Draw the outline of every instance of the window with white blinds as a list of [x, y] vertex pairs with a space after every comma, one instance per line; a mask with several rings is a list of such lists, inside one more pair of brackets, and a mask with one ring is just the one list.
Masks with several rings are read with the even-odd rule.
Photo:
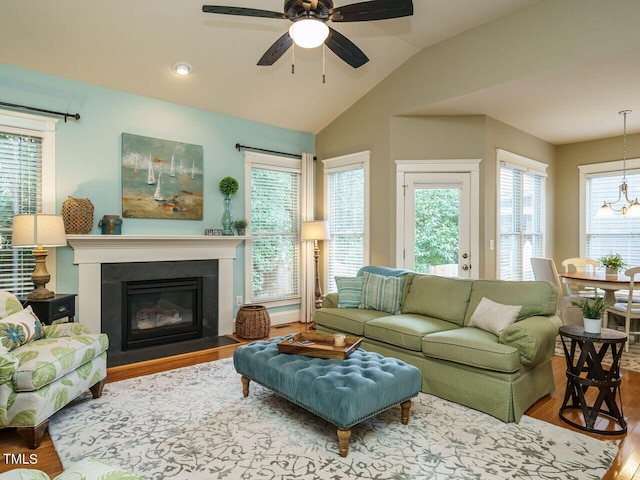
[[369, 152], [361, 153], [324, 161], [326, 218], [329, 223], [331, 240], [328, 245], [328, 254], [325, 260], [327, 275], [327, 292], [336, 292], [335, 276], [354, 277], [361, 267], [368, 263], [368, 174]]
[[[10, 111], [0, 110], [0, 238], [2, 243], [0, 253], [0, 290], [6, 290], [18, 295], [24, 295], [34, 289], [31, 279], [35, 263], [30, 249], [15, 249], [11, 246], [12, 238], [13, 216], [17, 214], [44, 213], [55, 213], [55, 131], [56, 119]], [[48, 269], [52, 276], [48, 288], [55, 288], [55, 255], [50, 254], [47, 259]]]
[[[629, 267], [640, 265], [640, 218], [623, 217], [619, 214], [612, 218], [594, 218], [604, 201], [612, 202], [616, 200], [623, 177], [621, 172], [608, 173], [595, 173], [586, 176], [586, 200], [585, 207], [586, 215], [584, 220], [586, 225], [585, 245], [587, 258], [598, 259], [605, 255], [613, 253], [620, 254]], [[627, 171], [626, 178], [630, 199], [640, 198], [640, 171], [631, 172]], [[621, 203], [612, 205], [619, 208], [625, 199]]]
[[534, 280], [531, 264], [531, 257], [544, 257], [545, 227], [546, 165], [508, 152], [498, 150], [498, 157], [500, 168], [498, 207], [499, 211], [498, 278], [505, 280]]
[[23, 134], [9, 133], [7, 128], [0, 127], [0, 232], [2, 240], [2, 249], [0, 253], [0, 290], [6, 290], [18, 295], [26, 294], [34, 289], [30, 278], [35, 266], [34, 258], [31, 253], [31, 249], [21, 248], [11, 248], [13, 216], [19, 214], [30, 214], [42, 211], [42, 138]]
[[284, 300], [299, 297], [299, 261], [300, 251], [299, 247], [300, 189], [301, 173], [299, 169], [284, 168], [277, 166], [253, 164], [250, 168], [250, 201], [251, 205], [250, 226], [253, 239], [251, 243], [251, 278], [250, 301], [254, 303]]

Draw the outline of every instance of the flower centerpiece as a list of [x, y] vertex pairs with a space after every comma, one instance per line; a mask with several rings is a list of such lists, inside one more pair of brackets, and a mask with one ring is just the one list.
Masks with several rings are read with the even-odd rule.
[[625, 266], [626, 264], [620, 255], [611, 253], [600, 258], [600, 263], [606, 267], [606, 275], [617, 275], [619, 270]]
[[219, 184], [220, 191], [224, 194], [224, 212], [222, 217], [223, 235], [233, 235], [233, 231], [231, 230], [232, 222], [232, 217], [230, 209], [230, 197], [237, 192], [239, 186], [238, 181], [234, 178], [229, 176], [222, 179]]
[[584, 329], [585, 333], [594, 333], [599, 334], [601, 330], [602, 319], [604, 312], [612, 305], [605, 302], [603, 298], [597, 297], [594, 300], [586, 299], [579, 302], [571, 302], [572, 305], [581, 309], [583, 315]]

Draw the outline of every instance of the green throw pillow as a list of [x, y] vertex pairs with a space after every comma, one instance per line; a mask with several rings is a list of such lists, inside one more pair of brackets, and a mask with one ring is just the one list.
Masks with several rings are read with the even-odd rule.
[[363, 286], [362, 295], [359, 308], [364, 309], [371, 309], [386, 312], [393, 314], [400, 314], [404, 281], [404, 277], [388, 277], [364, 272], [363, 277]]
[[0, 321], [0, 343], [10, 351], [29, 342], [41, 338], [42, 324], [32, 310], [31, 306], [28, 307], [1, 320]]
[[5, 291], [0, 291], [0, 319], [4, 318], [10, 315], [20, 311], [23, 309], [22, 305], [18, 299], [15, 295], [9, 292]]
[[358, 308], [361, 302], [363, 287], [363, 277], [335, 277], [335, 281], [338, 289], [338, 308]]

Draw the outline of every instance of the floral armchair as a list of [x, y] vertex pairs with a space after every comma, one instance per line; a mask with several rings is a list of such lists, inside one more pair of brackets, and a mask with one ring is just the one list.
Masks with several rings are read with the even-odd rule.
[[94, 398], [98, 398], [106, 381], [106, 361], [108, 338], [105, 334], [91, 334], [85, 326], [77, 323], [69, 323], [43, 326], [29, 306], [25, 310], [14, 294], [0, 291], [0, 428], [16, 427], [20, 435], [26, 439], [29, 448], [37, 448], [48, 425], [49, 417], [90, 388]]

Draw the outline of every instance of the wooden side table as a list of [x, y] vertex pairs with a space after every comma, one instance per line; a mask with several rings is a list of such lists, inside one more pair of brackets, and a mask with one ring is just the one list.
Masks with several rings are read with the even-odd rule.
[[20, 298], [24, 307], [31, 306], [38, 319], [44, 324], [50, 324], [54, 321], [65, 317], [69, 317], [69, 322], [73, 322], [75, 314], [75, 300], [76, 294], [56, 294], [53, 298], [47, 299], [34, 299]]
[[[563, 403], [558, 414], [562, 420], [578, 429], [604, 435], [616, 435], [626, 433], [627, 425], [623, 413], [620, 389], [621, 380], [620, 371], [620, 361], [627, 337], [625, 333], [610, 329], [602, 329], [600, 334], [585, 333], [583, 327], [578, 325], [561, 326], [559, 331], [564, 349], [567, 368], [567, 384]], [[614, 421], [620, 427], [610, 430], [595, 429], [595, 422], [600, 415]], [[585, 425], [567, 419], [564, 414], [565, 410], [581, 410]], [[601, 362], [609, 350], [613, 361], [608, 370]], [[587, 392], [594, 387], [598, 392], [592, 405], [588, 399], [594, 397]], [[596, 344], [600, 345], [597, 349]]]

